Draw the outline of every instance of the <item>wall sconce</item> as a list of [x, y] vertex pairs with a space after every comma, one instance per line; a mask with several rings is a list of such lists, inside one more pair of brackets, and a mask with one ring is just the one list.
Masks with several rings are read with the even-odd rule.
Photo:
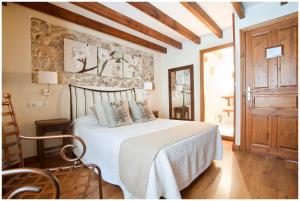
[[42, 94], [43, 96], [47, 96], [51, 95], [50, 90], [50, 84], [56, 84], [58, 83], [57, 72], [45, 71], [38, 71], [38, 83], [43, 84], [47, 84], [48, 86], [48, 88], [46, 89], [42, 89]]
[[147, 81], [148, 82], [144, 82], [144, 91], [145, 89], [144, 93], [144, 97], [148, 96], [149, 95], [149, 91], [152, 91], [153, 89], [153, 82]]

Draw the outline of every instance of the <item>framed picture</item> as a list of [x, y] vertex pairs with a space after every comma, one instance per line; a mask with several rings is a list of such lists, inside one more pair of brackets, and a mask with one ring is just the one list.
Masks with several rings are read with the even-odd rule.
[[80, 73], [97, 74], [97, 67], [98, 69], [97, 60], [97, 47], [92, 45], [89, 45], [85, 43], [68, 39], [64, 38], [64, 71], [69, 72]]

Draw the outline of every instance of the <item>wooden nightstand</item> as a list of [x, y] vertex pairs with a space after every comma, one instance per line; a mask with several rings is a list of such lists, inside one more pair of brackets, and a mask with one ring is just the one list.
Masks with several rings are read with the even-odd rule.
[[[71, 122], [70, 120], [65, 118], [60, 118], [62, 119], [57, 119], [41, 120], [35, 121], [36, 127], [36, 132], [37, 136], [43, 136], [48, 132], [58, 131], [62, 131], [63, 134], [70, 134], [71, 132]], [[44, 142], [43, 140], [39, 140], [37, 141], [37, 145], [38, 159], [42, 168], [45, 155], [45, 152], [49, 153], [53, 152], [62, 147], [60, 144], [60, 146], [56, 146], [45, 149], [44, 146]], [[71, 142], [67, 139], [63, 139], [63, 145], [68, 144]]]
[[[189, 107], [183, 106], [179, 107], [174, 107], [174, 111], [175, 119], [188, 120], [189, 118]], [[180, 116], [180, 118], [177, 118], [177, 114], [181, 115]]]
[[152, 112], [156, 118], [159, 118], [159, 111], [157, 110], [153, 110]]

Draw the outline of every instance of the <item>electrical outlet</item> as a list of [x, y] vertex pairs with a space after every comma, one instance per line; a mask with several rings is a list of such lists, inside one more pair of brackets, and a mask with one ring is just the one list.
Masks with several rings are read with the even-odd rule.
[[43, 107], [44, 105], [42, 101], [30, 101], [28, 105], [30, 106], [28, 107]]

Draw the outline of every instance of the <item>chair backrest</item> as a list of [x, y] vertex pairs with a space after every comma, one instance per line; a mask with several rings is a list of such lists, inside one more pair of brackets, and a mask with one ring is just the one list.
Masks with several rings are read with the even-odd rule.
[[24, 165], [22, 154], [22, 149], [20, 139], [19, 127], [18, 126], [15, 112], [12, 103], [11, 98], [11, 94], [7, 93], [6, 92], [3, 96], [2, 105], [2, 169], [10, 169], [8, 168], [15, 167], [18, 163], [19, 167], [23, 167]]

